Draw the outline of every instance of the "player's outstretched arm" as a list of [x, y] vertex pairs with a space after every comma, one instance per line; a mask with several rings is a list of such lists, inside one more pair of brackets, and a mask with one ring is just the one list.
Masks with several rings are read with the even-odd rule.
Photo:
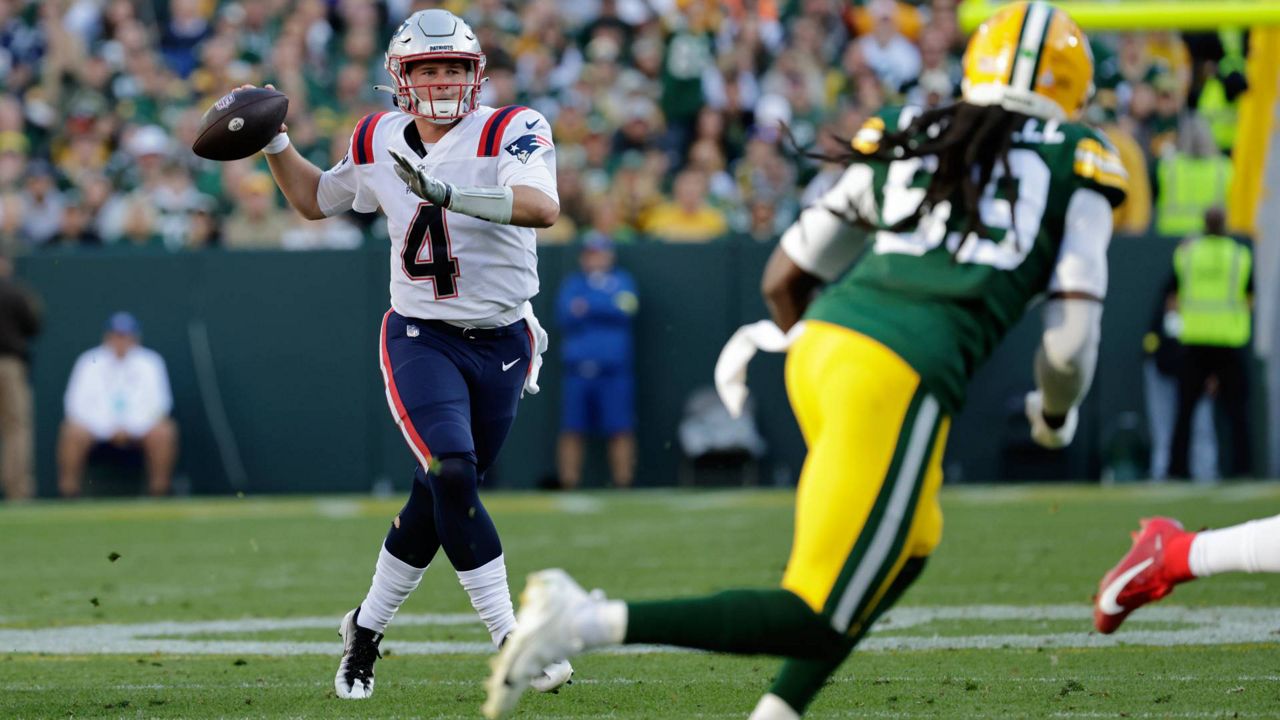
[[[320, 208], [317, 197], [322, 170], [306, 159], [290, 144], [278, 153], [266, 155], [269, 167], [276, 182], [290, 204], [304, 217], [310, 220], [317, 220], [326, 217]], [[286, 127], [282, 126], [281, 133], [285, 132]]]
[[813, 296], [814, 290], [822, 284], [822, 280], [801, 268], [787, 253], [781, 244], [775, 248], [768, 261], [761, 282], [761, 292], [772, 319], [781, 330], [788, 331], [799, 321]]
[[1034, 359], [1034, 367], [1037, 389], [1027, 396], [1025, 409], [1035, 441], [1045, 447], [1056, 448], [1068, 445], [1073, 438], [1078, 413], [1077, 408], [1088, 391], [1095, 369], [1101, 332], [1102, 301], [1107, 289], [1107, 253], [1112, 227], [1112, 215], [1110, 203], [1096, 191], [1082, 188], [1073, 194], [1067, 208], [1063, 239], [1043, 310], [1044, 331]]

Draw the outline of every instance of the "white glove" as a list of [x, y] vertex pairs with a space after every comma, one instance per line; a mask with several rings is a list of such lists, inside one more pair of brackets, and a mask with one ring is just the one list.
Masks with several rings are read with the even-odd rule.
[[407, 158], [394, 149], [388, 147], [388, 151], [396, 163], [395, 172], [410, 188], [417, 195], [421, 198], [449, 210], [455, 188], [449, 183], [437, 179], [417, 167]]
[[538, 379], [543, 362], [542, 355], [548, 349], [549, 341], [548, 335], [543, 328], [534, 314], [530, 303], [526, 301], [522, 308], [522, 316], [526, 321], [533, 339], [533, 354], [530, 361], [530, 368], [521, 394], [527, 393], [535, 396], [540, 390]]
[[1044, 417], [1043, 408], [1043, 396], [1040, 389], [1027, 393], [1025, 400], [1025, 413], [1030, 424], [1032, 438], [1038, 445], [1050, 449], [1060, 449], [1070, 444], [1074, 436], [1078, 423], [1078, 409], [1073, 406], [1069, 411], [1062, 426], [1056, 429], [1049, 426]]
[[802, 331], [803, 323], [798, 323], [785, 335], [772, 320], [763, 320], [739, 327], [720, 351], [714, 374], [716, 388], [722, 402], [731, 415], [736, 418], [741, 415], [748, 393], [746, 383], [748, 363], [760, 349], [769, 352], [785, 352]]

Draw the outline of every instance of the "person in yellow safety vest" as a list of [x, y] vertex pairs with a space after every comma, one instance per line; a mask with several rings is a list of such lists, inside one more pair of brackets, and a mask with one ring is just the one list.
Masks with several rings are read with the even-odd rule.
[[1187, 477], [1190, 433], [1194, 409], [1210, 378], [1216, 381], [1218, 402], [1228, 426], [1227, 440], [1231, 448], [1228, 475], [1241, 476], [1252, 472], [1252, 459], [1247, 408], [1249, 363], [1247, 346], [1251, 336], [1252, 280], [1252, 253], [1247, 245], [1225, 235], [1225, 214], [1217, 207], [1207, 210], [1204, 217], [1205, 235], [1182, 242], [1175, 252], [1176, 302], [1182, 325], [1180, 339], [1186, 350], [1184, 365], [1179, 376], [1179, 399], [1168, 474], [1173, 477]]
[[1185, 237], [1204, 231], [1203, 218], [1207, 209], [1222, 205], [1228, 197], [1233, 174], [1231, 160], [1215, 152], [1200, 157], [1184, 152], [1171, 152], [1158, 160], [1156, 170], [1156, 232], [1162, 236]]
[[1229, 154], [1233, 148], [1237, 126], [1237, 108], [1240, 97], [1248, 88], [1245, 72], [1245, 43], [1243, 30], [1237, 28], [1224, 28], [1217, 33], [1217, 38], [1222, 50], [1222, 57], [1212, 65], [1213, 69], [1206, 77], [1196, 99], [1196, 109], [1209, 125], [1214, 140], [1220, 151]]

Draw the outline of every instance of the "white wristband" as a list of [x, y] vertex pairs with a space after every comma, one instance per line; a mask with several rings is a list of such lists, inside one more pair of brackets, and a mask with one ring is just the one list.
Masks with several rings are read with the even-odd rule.
[[289, 136], [284, 132], [280, 132], [263, 148], [262, 152], [269, 155], [274, 155], [284, 151], [291, 143]]

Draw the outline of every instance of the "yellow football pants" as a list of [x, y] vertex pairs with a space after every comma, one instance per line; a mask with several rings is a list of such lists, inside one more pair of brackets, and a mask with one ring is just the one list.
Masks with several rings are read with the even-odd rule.
[[908, 558], [928, 556], [941, 539], [942, 516], [937, 496], [942, 481], [941, 458], [949, 423], [935, 399], [921, 386], [919, 374], [900, 357], [875, 340], [845, 327], [810, 320], [788, 354], [786, 372], [787, 393], [808, 448], [797, 491], [793, 547], [781, 586], [799, 596], [839, 632], [858, 635]]

